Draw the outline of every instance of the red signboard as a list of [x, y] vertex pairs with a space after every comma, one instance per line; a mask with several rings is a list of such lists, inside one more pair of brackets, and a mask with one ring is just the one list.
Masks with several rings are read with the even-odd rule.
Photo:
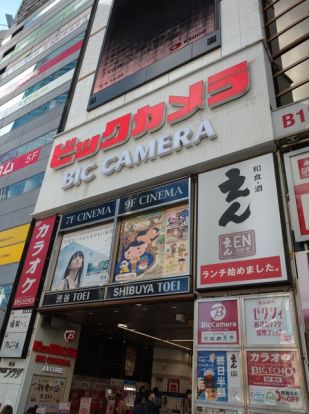
[[7, 175], [18, 170], [26, 167], [38, 161], [38, 159], [40, 155], [41, 147], [33, 151], [31, 151], [18, 157], [8, 161], [3, 164], [0, 165], [0, 177]]
[[219, 344], [232, 345], [239, 344], [239, 333], [238, 310], [238, 301], [234, 299], [230, 300], [219, 299], [217, 300], [205, 300], [198, 302], [198, 344], [209, 345]]
[[299, 388], [300, 386], [300, 379], [298, 373], [298, 365], [295, 351], [251, 351], [247, 353], [248, 375], [248, 385], [257, 386], [277, 387], [280, 388], [284, 387]]
[[273, 256], [275, 257], [270, 257], [240, 261], [231, 262], [215, 264], [203, 265], [201, 267], [201, 285], [207, 284], [207, 285], [220, 283], [246, 281], [275, 278], [276, 277], [281, 278], [282, 272], [280, 261], [280, 256]]
[[52, 217], [37, 221], [34, 227], [33, 233], [30, 241], [25, 261], [21, 273], [13, 304], [13, 308], [18, 308], [20, 307], [25, 308], [34, 306], [46, 259], [54, 227], [56, 220], [56, 216], [50, 216]]

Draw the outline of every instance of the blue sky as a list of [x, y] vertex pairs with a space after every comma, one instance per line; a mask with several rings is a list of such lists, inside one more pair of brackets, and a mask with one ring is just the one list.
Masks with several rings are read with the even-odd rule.
[[23, 0], [0, 0], [0, 25], [1, 23], [0, 30], [6, 29], [4, 28], [6, 27], [1, 25], [7, 25], [6, 21], [5, 14], [12, 14], [14, 18], [20, 5], [22, 1]]

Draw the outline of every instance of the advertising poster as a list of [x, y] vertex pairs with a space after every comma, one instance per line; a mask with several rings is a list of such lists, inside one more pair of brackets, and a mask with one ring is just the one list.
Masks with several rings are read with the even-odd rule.
[[237, 299], [228, 300], [219, 298], [218, 300], [200, 300], [198, 303], [198, 344], [203, 345], [213, 345], [217, 344], [234, 345], [239, 345], [239, 326], [238, 303]]
[[54, 377], [50, 377], [38, 375], [33, 375], [32, 379], [29, 393], [26, 406], [26, 410], [37, 405], [41, 408], [46, 408], [47, 411], [52, 411], [57, 412], [59, 404], [62, 401], [65, 388], [65, 384], [66, 380], [61, 378]]
[[71, 403], [69, 402], [60, 402], [58, 406], [58, 409], [57, 414], [68, 414], [70, 413], [70, 409]]
[[272, 154], [268, 154], [204, 173], [199, 175], [198, 242], [198, 274], [197, 287], [201, 289], [228, 286], [234, 287], [244, 285], [273, 283], [287, 280], [286, 262], [278, 201], [274, 163]]
[[188, 204], [168, 209], [154, 212], [123, 220], [120, 231], [119, 245], [114, 278], [114, 282], [126, 282], [159, 278], [187, 274], [188, 270], [188, 236], [189, 214]]
[[302, 311], [304, 319], [305, 327], [307, 333], [309, 338], [309, 288], [308, 290], [309, 282], [309, 251], [305, 251], [303, 252], [299, 252], [295, 253], [297, 268], [298, 278], [297, 280], [299, 289], [299, 293]]
[[247, 345], [296, 345], [293, 327], [292, 311], [293, 307], [289, 296], [260, 296], [259, 298], [245, 299], [244, 304], [244, 308], [246, 332], [245, 336]]
[[76, 289], [80, 287], [85, 287], [105, 285], [107, 281], [110, 262], [111, 245], [113, 233], [113, 223], [106, 224], [64, 234], [62, 241], [54, 276], [51, 291]]
[[309, 240], [309, 152], [308, 147], [303, 149], [287, 153], [284, 158], [289, 192], [289, 205], [293, 231], [295, 236], [295, 240], [299, 242]]
[[265, 405], [283, 409], [302, 409], [304, 406], [303, 395], [301, 389], [300, 374], [300, 370], [296, 351], [268, 351], [247, 351], [247, 369], [249, 392], [249, 403], [255, 405]]
[[237, 404], [240, 405], [243, 401], [242, 391], [240, 353], [236, 351], [231, 352], [210, 350], [204, 350], [197, 353], [197, 399], [202, 401], [214, 403], [213, 402], [228, 404], [227, 403]]
[[13, 358], [21, 358], [23, 351], [25, 342], [27, 335], [30, 322], [33, 311], [29, 309], [25, 309], [23, 310], [12, 310], [10, 314], [3, 341], [1, 346], [0, 353], [0, 357]]

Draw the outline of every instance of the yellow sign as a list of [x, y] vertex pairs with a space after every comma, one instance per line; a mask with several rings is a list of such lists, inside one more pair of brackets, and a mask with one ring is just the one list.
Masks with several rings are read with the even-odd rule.
[[6, 246], [9, 246], [16, 243], [20, 243], [25, 241], [29, 230], [30, 224], [25, 224], [20, 226], [8, 229], [0, 232], [0, 248], [2, 248]]
[[12, 245], [0, 248], [0, 265], [4, 265], [12, 263], [19, 262], [20, 261], [23, 250], [25, 243], [26, 242], [21, 242], [23, 243], [19, 243]]

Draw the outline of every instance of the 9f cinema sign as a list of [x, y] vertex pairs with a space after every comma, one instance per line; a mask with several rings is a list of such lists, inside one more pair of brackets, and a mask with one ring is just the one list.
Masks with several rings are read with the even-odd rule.
[[[209, 77], [207, 81], [207, 97], [205, 97], [205, 86], [202, 80], [190, 85], [188, 96], [182, 96], [170, 95], [167, 102], [160, 102], [152, 106], [147, 105], [140, 108], [134, 114], [128, 113], [106, 123], [104, 132], [80, 141], [76, 136], [63, 143], [55, 146], [50, 163], [50, 167], [55, 170], [67, 167], [75, 163], [92, 157], [101, 151], [108, 154], [103, 159], [100, 168], [102, 174], [107, 176], [119, 172], [124, 168], [131, 168], [151, 160], [188, 148], [199, 145], [203, 139], [216, 139], [216, 134], [209, 120], [202, 121], [195, 131], [185, 128], [176, 131], [171, 135], [165, 134], [158, 138], [137, 145], [133, 151], [125, 150], [120, 154], [108, 156], [109, 150], [122, 145], [131, 139], [135, 140], [159, 130], [165, 123], [172, 125], [189, 117], [199, 110], [205, 108], [205, 102], [212, 109], [242, 96], [248, 91], [250, 86], [248, 62], [244, 61]], [[96, 176], [97, 164], [93, 162], [82, 167], [78, 167], [65, 173], [63, 179], [61, 187], [65, 190], [81, 184], [82, 181], [90, 183]]]

